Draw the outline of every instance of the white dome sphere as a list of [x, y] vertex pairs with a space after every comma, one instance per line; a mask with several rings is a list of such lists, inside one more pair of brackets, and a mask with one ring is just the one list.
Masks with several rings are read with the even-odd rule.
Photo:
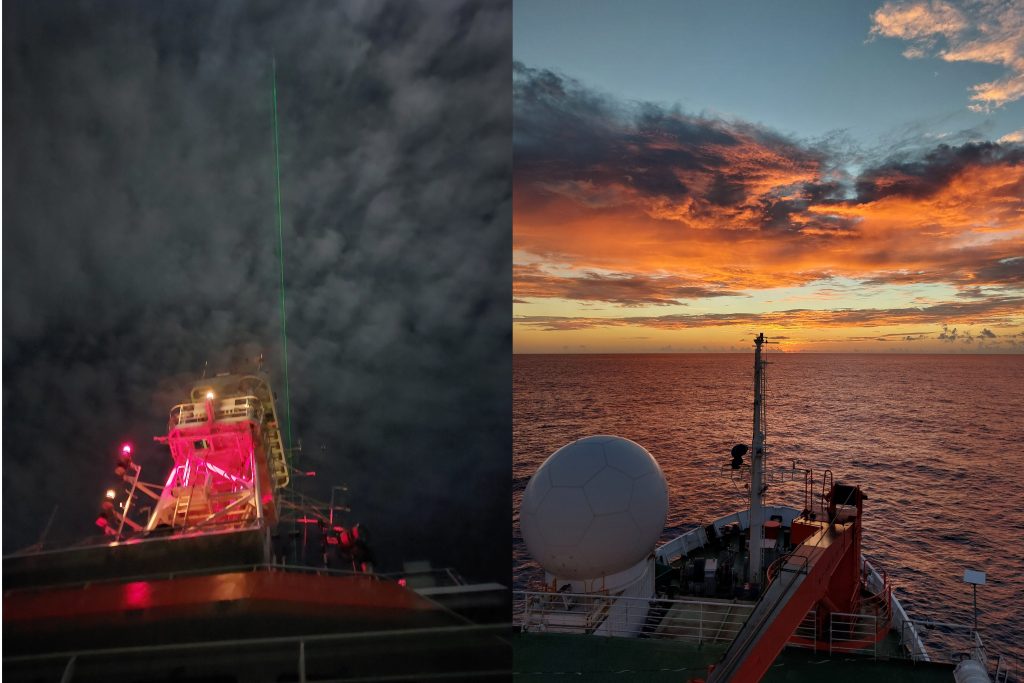
[[520, 525], [523, 538], [532, 557], [549, 573], [557, 577], [572, 580], [594, 579], [628, 569], [646, 557], [653, 549], [664, 528], [668, 504], [667, 484], [659, 465], [646, 449], [630, 440], [613, 436], [591, 436], [571, 443], [558, 450], [541, 465], [526, 487], [520, 509]]

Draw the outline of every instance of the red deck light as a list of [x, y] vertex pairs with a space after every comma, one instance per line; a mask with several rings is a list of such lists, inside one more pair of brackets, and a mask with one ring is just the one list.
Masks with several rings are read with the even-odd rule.
[[122, 445], [120, 454], [114, 471], [116, 476], [120, 477], [124, 477], [132, 462], [132, 452], [133, 448], [131, 444], [126, 442]]

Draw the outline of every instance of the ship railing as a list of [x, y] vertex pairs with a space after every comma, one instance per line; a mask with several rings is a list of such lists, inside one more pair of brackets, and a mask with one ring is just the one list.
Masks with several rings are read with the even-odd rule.
[[[1019, 668], [1016, 663], [1016, 660], [1012, 660], [1001, 653], [997, 660], [997, 666], [992, 680], [996, 683], [1007, 683], [1011, 680], [1021, 680]], [[1015, 675], [1013, 679], [1010, 678], [1010, 671], [1012, 665]]]
[[906, 612], [902, 605], [894, 596], [890, 598], [891, 617], [891, 630], [899, 635], [900, 642], [910, 658], [914, 661], [930, 661], [929, 655], [919, 632], [917, 628]]
[[[655, 553], [657, 558], [664, 563], [669, 563], [694, 550], [702, 548], [707, 545], [709, 541], [705, 525], [701, 525], [691, 529], [667, 541], [656, 549]], [[749, 513], [746, 509], [720, 517], [707, 526], [714, 528], [716, 534], [721, 536], [728, 525], [735, 524], [742, 529], [749, 529]], [[800, 514], [799, 510], [786, 506], [765, 506], [764, 518], [768, 519], [774, 516], [781, 517], [784, 525], [788, 526]]]
[[893, 615], [892, 594], [892, 586], [884, 569], [878, 570], [868, 561], [862, 557], [862, 566], [863, 584], [869, 593], [862, 602], [862, 612], [869, 610], [878, 618], [878, 625], [881, 630], [887, 630], [892, 622]]
[[[263, 403], [255, 396], [250, 396], [231, 397], [213, 401], [214, 419], [222, 421], [241, 421], [246, 420], [258, 422], [262, 421], [264, 413]], [[190, 402], [176, 405], [171, 409], [168, 427], [169, 431], [173, 429], [192, 426], [205, 423], [207, 419], [205, 402]]]
[[[383, 643], [388, 643], [388, 650], [410, 654], [400, 663], [400, 673], [357, 680], [490, 680], [507, 678], [511, 673], [500, 660], [489, 664], [475, 658], [464, 662], [455, 656], [472, 647], [494, 646], [495, 638], [508, 633], [509, 623], [489, 624], [467, 623], [443, 626], [419, 626], [372, 630], [194, 641], [47, 652], [3, 657], [3, 672], [12, 671], [21, 680], [19, 673], [31, 671], [33, 680], [93, 680], [97, 671], [152, 671], [177, 657], [181, 658], [176, 668], [187, 673], [182, 676], [194, 680], [197, 674], [204, 680], [238, 680], [239, 658], [257, 656], [266, 680], [321, 681], [325, 679], [310, 673], [324, 669], [326, 662], [335, 671], [346, 656], [366, 656], [367, 651], [379, 652]], [[418, 656], [427, 648], [435, 653], [449, 654], [445, 672], [438, 672], [436, 663]], [[377, 670], [388, 664], [377, 662]]]
[[682, 555], [685, 555], [694, 550], [702, 548], [708, 544], [708, 538], [704, 527], [702, 526], [690, 530], [685, 533], [670, 540], [657, 548], [656, 555], [661, 561], [668, 563]]
[[859, 613], [843, 613], [835, 612], [830, 615], [829, 624], [829, 654], [839, 653], [869, 655], [877, 659], [879, 642], [878, 634], [881, 626], [879, 618], [874, 615]]
[[405, 586], [412, 589], [441, 587], [446, 586], [459, 586], [466, 585], [466, 581], [453, 568], [437, 568], [433, 568], [376, 575], [381, 578], [403, 581]]
[[641, 635], [647, 638], [727, 643], [733, 640], [752, 610], [753, 605], [725, 600], [657, 599], [616, 595], [537, 591], [513, 591], [513, 624], [523, 632], [552, 632], [634, 637]]
[[815, 649], [818, 636], [817, 610], [810, 610], [795, 630], [789, 641], [786, 646], [800, 648]]
[[966, 658], [972, 657], [983, 661], [988, 668], [988, 653], [979, 633], [969, 624], [954, 623], [920, 619], [908, 619], [903, 627], [904, 631], [912, 629], [917, 633], [921, 644], [919, 649], [908, 648], [910, 658], [916, 661], [928, 661], [949, 664], [954, 664]]

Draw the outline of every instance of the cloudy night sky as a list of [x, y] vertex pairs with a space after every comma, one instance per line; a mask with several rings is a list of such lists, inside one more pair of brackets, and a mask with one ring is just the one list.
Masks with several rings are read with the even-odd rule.
[[568, 2], [517, 1], [514, 19], [514, 347], [517, 352], [672, 351], [746, 351], [755, 331], [780, 340], [782, 351], [940, 352], [1024, 352], [1024, 7], [1019, 2], [991, 0], [820, 3]]
[[511, 335], [511, 6], [502, 1], [390, 2], [20, 2], [3, 5], [3, 549], [6, 554], [36, 541], [55, 505], [58, 510], [50, 540], [70, 540], [98, 532], [92, 524], [122, 439], [136, 442], [145, 480], [163, 481], [170, 454], [151, 437], [165, 433], [168, 409], [183, 399], [208, 362], [209, 372], [252, 370], [261, 352], [282, 397], [270, 83], [272, 54], [277, 60], [293, 433], [303, 444], [299, 467], [319, 473], [300, 490], [326, 499], [333, 484], [348, 484], [353, 521], [365, 523], [383, 569], [401, 569], [401, 561], [428, 558], [474, 578], [508, 581]]

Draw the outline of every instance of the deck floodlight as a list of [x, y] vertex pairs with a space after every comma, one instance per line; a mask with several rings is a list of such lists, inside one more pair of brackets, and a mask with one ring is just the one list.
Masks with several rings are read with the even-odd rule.
[[215, 393], [211, 390], [206, 393], [206, 399], [209, 400], [213, 400], [215, 397]]
[[105, 495], [108, 500], [112, 500], [116, 497], [116, 493], [114, 489], [108, 489]]

